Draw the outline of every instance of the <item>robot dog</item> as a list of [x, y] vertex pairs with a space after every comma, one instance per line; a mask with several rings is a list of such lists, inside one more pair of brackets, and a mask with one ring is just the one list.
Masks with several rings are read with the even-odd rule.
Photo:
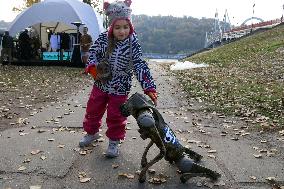
[[[164, 120], [162, 116], [154, 106], [152, 102], [147, 99], [143, 94], [135, 93], [121, 107], [121, 111], [123, 116], [127, 117], [131, 115], [135, 118], [139, 127], [138, 131], [142, 139], [144, 140], [148, 138], [151, 140], [147, 146], [142, 156], [141, 163], [142, 170], [139, 176], [139, 182], [145, 182], [146, 178], [146, 173], [149, 168], [154, 164], [163, 158], [171, 163], [175, 163], [178, 168], [182, 174], [180, 178], [181, 182], [184, 183], [189, 179], [193, 177], [206, 177], [212, 179], [213, 181], [218, 179], [221, 175], [214, 171], [200, 165], [196, 163], [202, 159], [202, 156], [188, 148], [183, 147], [175, 135], [173, 131], [169, 126]], [[158, 147], [160, 152], [154, 159], [149, 162], [147, 160], [147, 154], [149, 150], [154, 143]], [[191, 159], [187, 158], [188, 155]]]

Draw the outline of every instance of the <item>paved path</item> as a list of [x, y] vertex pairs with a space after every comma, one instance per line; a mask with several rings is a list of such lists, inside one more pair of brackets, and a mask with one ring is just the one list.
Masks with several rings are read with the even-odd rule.
[[[71, 96], [65, 101], [51, 104], [28, 118], [29, 125], [23, 127], [6, 130], [0, 133], [0, 189], [27, 189], [31, 188], [54, 189], [68, 188], [73, 189], [85, 189], [94, 188], [99, 189], [126, 188], [163, 188], [167, 189], [176, 188], [216, 188], [225, 189], [229, 188], [240, 189], [271, 189], [266, 179], [268, 177], [274, 177], [280, 184], [284, 186], [284, 158], [283, 154], [284, 144], [283, 136], [249, 131], [245, 124], [236, 118], [230, 118], [214, 113], [206, 113], [200, 104], [193, 101], [189, 103], [185, 101], [186, 94], [182, 91], [181, 87], [172, 75], [168, 73], [158, 65], [151, 65], [153, 75], [158, 84], [159, 98], [159, 103], [158, 107], [165, 119], [172, 127], [183, 144], [187, 145], [204, 156], [202, 164], [221, 173], [222, 177], [219, 182], [213, 183], [206, 179], [198, 178], [192, 179], [185, 184], [180, 183], [176, 167], [163, 160], [154, 165], [155, 174], [148, 174], [147, 178], [163, 176], [167, 178], [164, 184], [153, 184], [149, 182], [142, 184], [138, 182], [136, 172], [139, 168], [141, 155], [149, 141], [143, 141], [139, 136], [134, 118], [129, 118], [128, 122], [127, 139], [120, 145], [121, 155], [115, 159], [108, 159], [104, 157], [104, 152], [107, 146], [107, 140], [105, 136], [105, 123], [100, 132], [102, 136], [102, 141], [94, 143], [93, 147], [85, 149], [78, 148], [78, 142], [84, 134], [81, 126], [85, 110], [85, 106], [90, 88], [88, 87]], [[149, 154], [149, 159], [158, 153], [157, 148], [152, 148]], [[133, 91], [142, 92], [136, 81]], [[85, 183], [80, 183], [80, 177], [86, 179]], [[263, 158], [257, 158], [253, 155], [261, 154]]]

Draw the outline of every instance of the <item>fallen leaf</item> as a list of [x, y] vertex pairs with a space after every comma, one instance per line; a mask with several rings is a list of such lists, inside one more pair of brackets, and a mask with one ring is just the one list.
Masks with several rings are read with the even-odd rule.
[[284, 142], [284, 137], [280, 138], [277, 138], [277, 140]]
[[150, 183], [155, 184], [161, 184], [167, 181], [166, 180], [166, 179], [155, 178], [151, 178], [147, 181]]
[[275, 153], [279, 151], [275, 148], [272, 149], [270, 149], [270, 151]]
[[254, 180], [258, 179], [254, 176], [251, 176], [249, 177], [253, 180]]
[[87, 151], [85, 150], [81, 151], [78, 153], [81, 155], [86, 155], [87, 153]]
[[28, 163], [32, 161], [30, 160], [32, 159], [28, 158], [24, 160], [23, 163]]
[[40, 185], [36, 185], [34, 186], [30, 186], [29, 189], [41, 189], [41, 186]]
[[135, 174], [140, 175], [141, 171], [142, 170], [139, 170], [135, 171]]
[[49, 141], [54, 141], [56, 139], [51, 138], [49, 139], [47, 140]]
[[40, 130], [42, 129], [38, 130], [38, 133], [42, 133], [47, 131], [45, 130]]
[[262, 155], [260, 154], [254, 154], [252, 155], [256, 158], [262, 158]]
[[258, 147], [253, 147], [254, 150], [258, 150], [260, 148]]
[[18, 171], [23, 171], [27, 169], [25, 166], [20, 166], [18, 169]]
[[120, 166], [117, 164], [113, 164], [112, 167], [114, 169], [118, 168]]
[[267, 156], [270, 157], [274, 156], [276, 154], [273, 152], [267, 152]]
[[23, 136], [28, 135], [30, 133], [21, 133], [18, 135]]
[[79, 174], [78, 177], [81, 178], [86, 177], [88, 175], [86, 173], [82, 171], [82, 172], [77, 173]]
[[35, 155], [39, 153], [43, 151], [40, 150], [34, 150], [30, 152], [32, 153], [30, 154]]
[[85, 177], [84, 178], [80, 178], [80, 182], [83, 183], [89, 182], [91, 179], [92, 178]]
[[208, 156], [208, 157], [216, 159], [215, 158], [217, 157], [211, 154], [209, 155]]
[[125, 173], [119, 173], [118, 176], [121, 177], [128, 178], [129, 179], [133, 179], [134, 177], [134, 175]]
[[188, 143], [196, 143], [197, 144], [201, 142], [202, 141], [191, 140], [187, 140]]
[[224, 181], [217, 181], [219, 182], [216, 182], [215, 181], [214, 186], [225, 186], [226, 185]]
[[246, 132], [248, 133], [242, 133], [241, 136], [251, 135], [249, 134], [251, 133]]
[[272, 181], [276, 181], [276, 178], [274, 177], [268, 177], [264, 179], [267, 179], [265, 180]]
[[231, 140], [238, 141], [240, 139], [236, 137], [232, 137], [234, 138], [231, 138]]
[[209, 150], [208, 153], [216, 153], [218, 151], [216, 150]]
[[62, 127], [61, 127], [57, 130], [60, 131], [65, 131], [66, 129]]
[[63, 144], [61, 144], [56, 147], [60, 148], [64, 148], [66, 146]]
[[41, 155], [40, 159], [44, 160], [48, 158], [46, 156], [42, 156]]
[[262, 149], [258, 151], [261, 153], [266, 153], [268, 151], [266, 149]]
[[161, 184], [166, 182], [167, 181], [166, 178], [162, 177], [153, 177], [149, 179], [148, 182], [154, 184]]

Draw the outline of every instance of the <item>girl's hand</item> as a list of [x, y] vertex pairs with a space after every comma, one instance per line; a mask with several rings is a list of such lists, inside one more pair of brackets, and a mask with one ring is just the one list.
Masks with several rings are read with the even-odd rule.
[[158, 97], [156, 92], [148, 92], [147, 94], [151, 99], [153, 102], [156, 107], [157, 105], [157, 97]]

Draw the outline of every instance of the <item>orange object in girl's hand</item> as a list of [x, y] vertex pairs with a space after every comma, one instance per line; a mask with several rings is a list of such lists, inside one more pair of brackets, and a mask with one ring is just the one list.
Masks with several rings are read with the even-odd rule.
[[91, 76], [92, 74], [92, 76], [95, 80], [97, 77], [97, 69], [95, 65], [90, 65], [92, 66], [88, 67], [88, 72]]

